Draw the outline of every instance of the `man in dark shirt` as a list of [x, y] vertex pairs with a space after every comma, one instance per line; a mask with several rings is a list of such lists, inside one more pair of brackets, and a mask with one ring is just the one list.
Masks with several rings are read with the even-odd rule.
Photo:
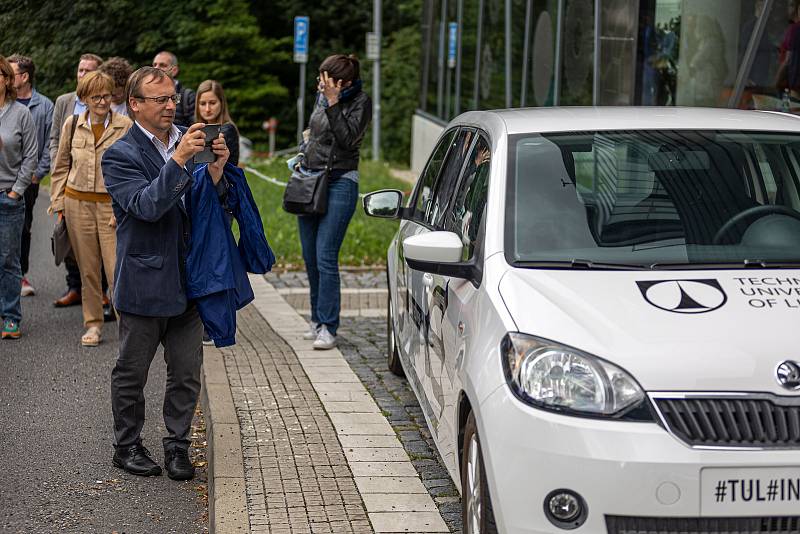
[[176, 93], [180, 95], [181, 99], [176, 108], [174, 124], [180, 126], [188, 127], [195, 122], [194, 114], [195, 110], [196, 94], [192, 89], [183, 87], [177, 78], [180, 71], [177, 58], [174, 54], [168, 51], [160, 51], [154, 58], [152, 66], [165, 72], [174, 80]]

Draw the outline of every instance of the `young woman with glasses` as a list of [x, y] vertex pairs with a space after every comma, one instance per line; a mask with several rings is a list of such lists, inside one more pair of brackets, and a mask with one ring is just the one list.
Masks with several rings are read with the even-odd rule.
[[71, 116], [64, 122], [52, 175], [50, 212], [65, 217], [69, 236], [81, 273], [83, 314], [86, 331], [80, 340], [83, 346], [93, 347], [100, 344], [103, 321], [103, 309], [101, 283], [101, 268], [104, 268], [111, 290], [116, 260], [116, 222], [113, 215], [110, 196], [106, 191], [101, 168], [101, 161], [104, 151], [131, 128], [132, 121], [127, 117], [111, 112], [111, 102], [114, 85], [113, 79], [105, 73], [97, 71], [85, 75], [78, 83], [77, 97], [89, 107], [84, 114]]

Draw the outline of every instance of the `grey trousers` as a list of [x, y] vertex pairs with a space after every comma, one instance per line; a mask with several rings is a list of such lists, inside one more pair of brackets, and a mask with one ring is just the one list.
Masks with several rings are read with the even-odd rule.
[[115, 439], [115, 447], [129, 447], [140, 443], [145, 417], [145, 407], [144, 390], [150, 366], [159, 344], [163, 345], [167, 372], [166, 388], [163, 407], [163, 416], [168, 435], [163, 440], [164, 450], [188, 449], [191, 424], [200, 389], [200, 371], [202, 360], [202, 343], [203, 327], [195, 306], [191, 304], [182, 315], [167, 318], [142, 316], [119, 312], [119, 325], [120, 352], [112, 376], [111, 389]]

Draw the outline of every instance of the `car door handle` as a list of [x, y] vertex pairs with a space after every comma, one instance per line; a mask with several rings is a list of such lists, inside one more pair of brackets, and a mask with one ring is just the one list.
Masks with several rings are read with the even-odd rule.
[[433, 283], [433, 275], [430, 273], [424, 273], [422, 278], [424, 287], [428, 288], [432, 287]]

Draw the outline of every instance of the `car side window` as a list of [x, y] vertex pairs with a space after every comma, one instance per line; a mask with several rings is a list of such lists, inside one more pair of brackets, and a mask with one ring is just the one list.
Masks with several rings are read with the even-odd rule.
[[419, 179], [416, 190], [414, 200], [412, 219], [424, 221], [430, 204], [435, 182], [448, 151], [456, 135], [457, 130], [455, 129], [445, 134], [434, 149], [425, 169]]
[[438, 228], [443, 225], [445, 212], [455, 194], [459, 179], [460, 173], [469, 150], [476, 133], [474, 130], [463, 129], [453, 143], [453, 147], [448, 153], [446, 162], [434, 187], [434, 195], [425, 219], [428, 224]]
[[484, 216], [487, 201], [491, 150], [489, 143], [483, 136], [479, 136], [468, 158], [464, 173], [451, 209], [447, 214], [444, 226], [447, 231], [453, 232], [460, 236], [463, 244], [462, 261], [469, 261], [474, 255], [480, 227]]

